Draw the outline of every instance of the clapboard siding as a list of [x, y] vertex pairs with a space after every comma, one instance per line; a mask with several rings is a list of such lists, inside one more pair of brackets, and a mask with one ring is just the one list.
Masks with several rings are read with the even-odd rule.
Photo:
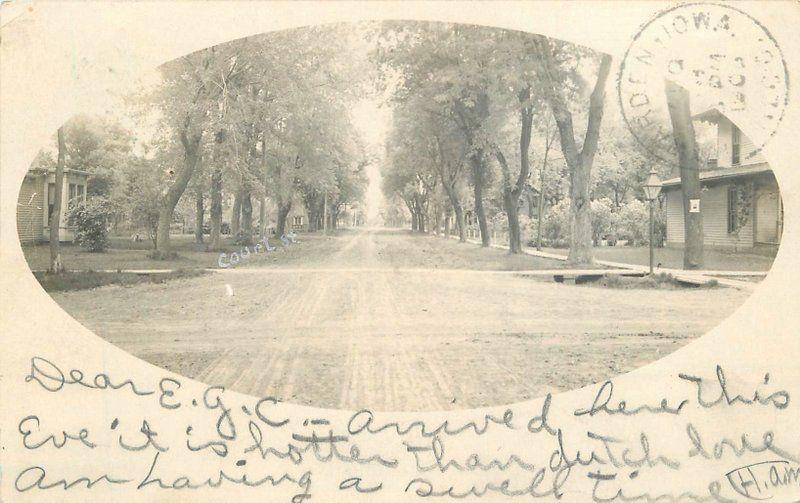
[[727, 223], [728, 191], [730, 184], [725, 183], [709, 187], [701, 196], [701, 210], [703, 217], [704, 243], [713, 246], [729, 247], [740, 246], [748, 247], [753, 245], [753, 218], [748, 219], [747, 225], [742, 227], [738, 235], [738, 242], [735, 234], [728, 233]]
[[41, 240], [43, 233], [43, 211], [44, 197], [42, 183], [42, 177], [26, 176], [23, 181], [18, 197], [17, 210], [17, 228], [20, 242], [25, 243], [30, 243]]
[[[718, 129], [718, 133], [717, 148], [718, 152], [717, 167], [732, 167], [732, 137], [733, 125], [731, 121], [723, 117], [717, 125]], [[746, 165], [766, 162], [760, 152], [755, 153], [756, 148], [751, 140], [742, 132], [740, 138], [740, 161], [738, 165]]]
[[666, 239], [668, 245], [679, 245], [684, 243], [684, 219], [682, 197], [680, 189], [665, 190], [666, 204], [667, 228], [667, 235]]
[[[746, 225], [740, 230], [738, 237], [734, 234], [728, 233], [727, 224], [728, 190], [730, 183], [723, 183], [707, 187], [701, 194], [700, 205], [703, 221], [704, 245], [719, 247], [753, 247], [753, 218], [750, 218]], [[684, 243], [684, 222], [682, 194], [679, 188], [666, 191], [667, 203], [667, 239], [668, 245], [679, 245]]]
[[756, 147], [750, 139], [743, 133], [741, 135], [741, 158], [740, 165], [744, 165], [755, 164], [765, 162], [765, 159], [760, 151], [756, 152]]

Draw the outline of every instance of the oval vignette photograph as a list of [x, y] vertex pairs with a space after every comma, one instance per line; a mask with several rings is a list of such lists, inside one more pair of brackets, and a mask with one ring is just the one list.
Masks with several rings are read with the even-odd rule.
[[[534, 34], [472, 25], [425, 22], [385, 21], [303, 27], [239, 39], [179, 57], [143, 76], [137, 93], [109, 97], [104, 112], [74, 115], [55, 132], [27, 170], [18, 195], [17, 226], [24, 257], [40, 285], [67, 313], [102, 339], [153, 365], [210, 384], [252, 395], [323, 408], [422, 411], [463, 409], [509, 404], [597, 383], [661, 359], [706, 333], [732, 314], [766, 277], [780, 244], [783, 221], [781, 193], [770, 165], [735, 121], [724, 112], [662, 83], [653, 90], [678, 117], [662, 114], [663, 134], [645, 149], [636, 139], [616, 100], [619, 59], [580, 46]], [[687, 155], [697, 169], [679, 169], [678, 155]]]

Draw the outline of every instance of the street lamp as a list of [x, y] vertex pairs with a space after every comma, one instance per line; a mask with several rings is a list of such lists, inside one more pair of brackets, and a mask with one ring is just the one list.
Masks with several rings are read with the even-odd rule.
[[644, 193], [646, 198], [650, 202], [649, 221], [649, 267], [650, 275], [653, 275], [654, 249], [654, 203], [658, 196], [662, 188], [662, 184], [654, 167], [652, 168], [643, 186]]

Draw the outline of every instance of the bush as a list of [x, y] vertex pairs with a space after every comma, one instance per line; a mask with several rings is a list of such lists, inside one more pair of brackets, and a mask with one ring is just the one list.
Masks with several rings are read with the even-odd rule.
[[665, 273], [652, 274], [641, 277], [626, 277], [619, 275], [607, 275], [599, 282], [599, 286], [615, 289], [672, 289], [693, 288], [697, 285], [688, 285], [677, 280], [672, 275]]
[[91, 252], [104, 252], [108, 245], [108, 232], [107, 223], [112, 211], [109, 202], [103, 198], [97, 197], [79, 203], [69, 212], [69, 218], [74, 222], [75, 228], [75, 242], [81, 246], [85, 247]]
[[[630, 244], [639, 245], [649, 244], [649, 202], [644, 202], [637, 200], [633, 200], [622, 206], [618, 214], [617, 228], [620, 238], [628, 240]], [[654, 215], [654, 240], [656, 245], [660, 245], [665, 238], [666, 230], [665, 211], [656, 204]]]
[[570, 203], [569, 199], [564, 199], [546, 210], [543, 221], [543, 236], [550, 244], [556, 246], [568, 242], [570, 235]]
[[253, 244], [253, 234], [252, 229], [249, 233], [245, 230], [240, 230], [233, 238], [233, 244], [237, 245], [248, 246]]
[[[618, 240], [627, 240], [630, 245], [643, 245], [649, 242], [649, 203], [636, 200], [624, 204], [618, 211], [607, 197], [591, 201], [592, 225], [592, 238], [595, 245], [599, 244], [601, 240], [606, 239], [614, 243]], [[569, 244], [570, 234], [570, 199], [564, 199], [546, 211], [543, 224], [543, 238], [550, 246], [561, 247]], [[656, 207], [654, 218], [655, 242], [658, 246], [663, 242], [666, 232], [665, 216], [663, 209]], [[531, 220], [531, 224], [535, 224], [535, 220]], [[535, 229], [531, 235], [535, 235]]]
[[616, 234], [616, 214], [613, 213], [613, 203], [607, 197], [602, 199], [591, 201], [592, 225], [592, 234], [593, 244], [598, 245], [607, 235]]
[[647, 203], [637, 200], [632, 200], [619, 209], [617, 226], [619, 239], [624, 239], [635, 245], [639, 245], [645, 243], [649, 240], [649, 209]]

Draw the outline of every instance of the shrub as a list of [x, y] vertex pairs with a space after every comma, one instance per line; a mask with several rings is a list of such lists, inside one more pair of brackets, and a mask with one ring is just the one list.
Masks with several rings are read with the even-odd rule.
[[569, 199], [564, 199], [547, 210], [543, 220], [543, 237], [552, 245], [559, 243], [565, 243], [569, 241], [570, 233], [570, 218], [569, 207], [570, 203]]
[[613, 203], [607, 198], [591, 201], [592, 225], [592, 238], [595, 245], [599, 244], [600, 240], [606, 236], [615, 233], [616, 224], [616, 216], [613, 212]]
[[521, 212], [518, 214], [520, 229], [521, 237], [522, 241], [527, 243], [532, 241], [535, 244], [537, 222], [536, 218], [530, 218], [526, 215]]
[[233, 244], [237, 245], [248, 246], [253, 244], [253, 238], [252, 240], [253, 235], [252, 231], [248, 232], [245, 230], [240, 230], [233, 238]]
[[109, 202], [103, 198], [97, 197], [81, 202], [74, 206], [70, 212], [70, 219], [74, 222], [75, 228], [75, 242], [81, 246], [85, 247], [91, 252], [104, 252], [108, 245], [108, 232], [107, 223], [112, 211]]
[[694, 286], [685, 285], [676, 280], [672, 275], [665, 273], [657, 273], [659, 274], [649, 275], [642, 277], [624, 277], [620, 275], [607, 275], [598, 283], [601, 286], [614, 289], [666, 289], [693, 288]]
[[[639, 245], [649, 244], [649, 202], [645, 202], [637, 200], [633, 200], [622, 206], [618, 214], [617, 228], [621, 239], [627, 239], [630, 244]], [[666, 221], [664, 209], [656, 203], [654, 214], [654, 241], [656, 246], [661, 246], [666, 236]]]
[[618, 217], [618, 237], [636, 245], [646, 243], [649, 239], [649, 209], [647, 203], [634, 199], [626, 204], [619, 210]]

